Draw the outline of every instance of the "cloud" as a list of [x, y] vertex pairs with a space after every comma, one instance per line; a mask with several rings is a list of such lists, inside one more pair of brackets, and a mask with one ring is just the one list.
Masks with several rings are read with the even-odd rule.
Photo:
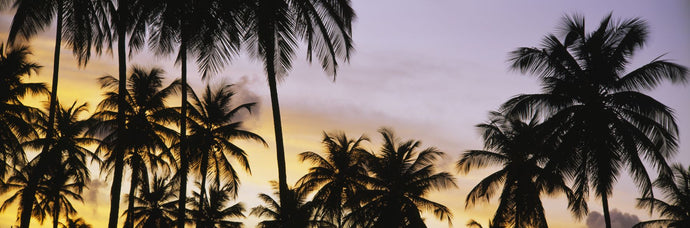
[[[631, 227], [640, 222], [639, 218], [635, 215], [621, 212], [614, 208], [610, 213], [611, 221], [612, 228], [627, 228]], [[604, 217], [601, 213], [597, 212], [591, 212], [588, 216], [586, 222], [588, 228], [598, 228], [605, 227], [605, 221]]]

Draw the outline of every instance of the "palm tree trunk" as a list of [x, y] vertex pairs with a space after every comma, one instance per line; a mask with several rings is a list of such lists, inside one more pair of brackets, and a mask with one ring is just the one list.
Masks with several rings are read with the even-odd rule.
[[53, 228], [58, 228], [58, 221], [60, 208], [59, 205], [57, 207], [56, 205], [54, 210], [53, 217]]
[[[62, 29], [63, 25], [62, 14], [63, 10], [62, 5], [62, 0], [58, 0], [57, 2], [56, 35], [54, 53], [54, 64], [49, 108], [48, 129], [46, 135], [46, 139], [52, 139], [54, 133], [53, 128], [55, 120], [55, 116], [57, 103], [57, 95], [61, 42]], [[21, 202], [20, 228], [29, 228], [31, 218], [31, 214], [35, 200], [35, 194], [38, 183], [46, 170], [44, 164], [51, 159], [42, 159], [40, 157], [37, 167], [32, 168], [26, 190], [22, 195]], [[50, 145], [50, 140], [46, 140], [46, 142], [42, 149], [42, 153], [44, 154], [48, 153]]]
[[118, 224], [118, 220], [120, 199], [122, 179], [124, 164], [124, 150], [125, 109], [125, 105], [124, 94], [126, 94], [126, 49], [125, 45], [126, 39], [126, 31], [128, 4], [128, 0], [118, 0], [118, 47], [119, 75], [119, 86], [118, 91], [119, 95], [117, 119], [117, 135], [118, 139], [115, 148], [115, 160], [113, 182], [111, 188], [111, 201], [108, 228], [116, 228]]
[[279, 180], [279, 194], [280, 202], [282, 203], [287, 201], [286, 194], [288, 190], [286, 176], [286, 169], [284, 147], [283, 142], [282, 125], [278, 99], [275, 66], [275, 52], [274, 35], [272, 35], [270, 40], [266, 46], [266, 68], [270, 90], [271, 102], [273, 113], [274, 129], [276, 140], [276, 145]]
[[[208, 165], [208, 150], [203, 150], [202, 160], [201, 161], [202, 163], [200, 169], [200, 174], [202, 179], [200, 189], [200, 201], [198, 205], [200, 205], [199, 211], [203, 211], [204, 206], [205, 202], [206, 188], [207, 175]], [[200, 215], [197, 219], [197, 227], [200, 227], [201, 217]], [[215, 171], [218, 172], [218, 170]]]
[[606, 228], [611, 228], [611, 223], [610, 216], [609, 212], [608, 199], [607, 200], [608, 194], [603, 192], [602, 197], [603, 212], [605, 220]]
[[186, 202], [187, 180], [188, 168], [189, 162], [187, 156], [186, 124], [187, 102], [187, 66], [186, 62], [187, 58], [187, 42], [185, 32], [183, 27], [181, 37], [180, 53], [181, 59], [181, 82], [182, 86], [181, 93], [181, 104], [180, 127], [180, 174], [180, 187], [179, 196], [178, 213], [177, 228], [184, 228], [185, 222], [185, 206]]
[[135, 173], [135, 168], [133, 164], [132, 167], [132, 174], [131, 185], [128, 198], [128, 202], [127, 215], [124, 228], [131, 228], [133, 227], [134, 217], [133, 212], [134, 202], [134, 198], [138, 184], [138, 176], [140, 176]]

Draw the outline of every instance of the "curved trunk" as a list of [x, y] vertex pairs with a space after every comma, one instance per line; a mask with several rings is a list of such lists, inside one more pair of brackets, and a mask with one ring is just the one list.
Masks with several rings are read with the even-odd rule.
[[[124, 164], [124, 140], [125, 118], [125, 101], [123, 96], [120, 96], [118, 102], [117, 125], [117, 135], [118, 139], [115, 148], [115, 159], [113, 181], [111, 188], [111, 201], [108, 228], [116, 228], [118, 224], [118, 220], [120, 199], [122, 179]], [[129, 10], [127, 8], [128, 0], [118, 0], [118, 20], [119, 24], [117, 32], [118, 36], [118, 51], [119, 73], [119, 78], [118, 93], [121, 95], [126, 94], [126, 49], [125, 45], [126, 39], [126, 32], [127, 16], [126, 12]]]
[[[62, 0], [57, 1], [56, 35], [55, 40], [53, 73], [50, 98], [49, 111], [48, 125], [51, 130], [47, 130], [46, 137], [48, 139], [53, 138], [54, 131], [52, 129], [55, 122], [55, 114], [57, 107], [57, 94], [61, 44], [61, 40], [63, 21], [61, 16], [63, 12], [62, 5]], [[46, 169], [39, 167], [45, 167], [45, 164], [51, 159], [45, 159], [39, 158], [38, 165], [31, 170], [27, 187], [21, 199], [21, 206], [22, 210], [20, 216], [20, 228], [29, 228], [33, 206], [35, 202], [35, 194], [38, 184]], [[43, 147], [42, 154], [48, 153], [50, 145], [49, 144], [50, 140], [46, 140], [46, 143]]]
[[187, 47], [184, 29], [181, 35], [180, 55], [181, 57], [181, 82], [182, 86], [181, 93], [181, 102], [180, 125], [180, 171], [180, 186], [178, 208], [178, 212], [177, 227], [184, 228], [185, 222], [185, 207], [186, 199], [188, 166], [189, 162], [187, 156], [188, 155], [186, 137], [186, 123], [187, 101], [187, 66], [186, 62], [187, 58]]
[[607, 200], [608, 194], [603, 192], [602, 197], [603, 212], [605, 220], [606, 228], [611, 228], [611, 221], [609, 212], [608, 199]]

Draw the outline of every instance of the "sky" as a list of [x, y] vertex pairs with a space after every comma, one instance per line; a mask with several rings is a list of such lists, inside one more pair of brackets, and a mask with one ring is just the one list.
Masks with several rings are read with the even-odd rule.
[[[465, 175], [455, 172], [454, 164], [465, 150], [482, 148], [481, 139], [474, 125], [486, 121], [488, 112], [496, 109], [505, 101], [518, 94], [540, 92], [536, 77], [509, 70], [508, 53], [522, 46], [537, 47], [545, 35], [556, 32], [563, 16], [577, 13], [585, 16], [589, 32], [606, 15], [612, 12], [614, 17], [620, 19], [639, 17], [647, 21], [650, 31], [648, 42], [633, 58], [627, 69], [634, 69], [660, 56], [690, 67], [690, 2], [683, 0], [653, 1], [562, 1], [380, 0], [354, 0], [352, 4], [358, 16], [352, 31], [356, 49], [349, 62], [341, 64], [335, 80], [323, 72], [318, 63], [311, 65], [306, 61], [304, 51], [298, 52], [292, 71], [278, 86], [285, 139], [288, 183], [295, 183], [312, 164], [298, 162], [297, 154], [306, 151], [322, 152], [320, 143], [323, 132], [343, 131], [351, 138], [364, 134], [373, 140], [365, 146], [375, 152], [382, 145], [377, 129], [384, 126], [392, 128], [400, 138], [421, 140], [424, 147], [434, 146], [447, 154], [438, 164], [441, 169], [455, 174], [458, 188], [432, 193], [429, 197], [450, 207], [453, 212], [452, 227], [462, 227], [472, 218], [486, 225], [496, 208], [496, 200], [466, 208], [464, 201], [469, 189], [494, 169], [477, 170]], [[269, 93], [261, 62], [242, 54], [210, 81], [211, 85], [224, 82], [237, 84], [239, 102], [259, 102], [259, 110], [244, 122], [246, 128], [262, 136], [270, 144], [267, 148], [252, 142], [238, 142], [249, 153], [252, 175], [241, 173], [242, 183], [238, 200], [250, 208], [259, 204], [257, 194], [273, 192], [268, 181], [277, 179], [274, 142]], [[98, 77], [117, 74], [116, 52], [93, 58], [86, 68], [79, 69], [69, 49], [61, 53], [59, 96], [62, 101], [88, 102], [92, 112], [103, 93], [95, 82]], [[652, 91], [645, 92], [675, 110], [680, 132], [679, 152], [670, 160], [690, 166], [690, 89], [686, 86], [666, 83]], [[106, 226], [108, 212], [110, 180], [99, 174], [94, 166], [94, 175], [83, 204], [76, 203], [79, 214], [96, 227]], [[548, 221], [552, 227], [601, 227], [601, 203], [592, 197], [589, 202], [590, 217], [577, 220], [570, 216], [564, 196], [543, 197]], [[652, 218], [646, 210], [635, 208], [635, 199], [640, 195], [625, 171], [620, 175], [609, 203], [618, 224], [629, 224], [631, 220]], [[30, 42], [35, 58], [44, 68], [30, 80], [49, 82], [52, 74], [52, 56], [55, 28], [45, 30]], [[171, 57], [156, 57], [145, 51], [134, 56], [130, 63], [145, 67], [161, 67], [166, 70], [167, 83], [179, 77], [179, 66], [173, 66]], [[13, 13], [4, 11], [0, 19], [0, 39], [6, 40]], [[0, 227], [11, 226], [16, 216], [16, 208], [10, 208], [0, 215]], [[200, 89], [204, 84], [192, 63], [189, 79], [195, 89]], [[429, 227], [449, 227], [448, 221], [439, 221], [427, 212], [424, 216]], [[259, 219], [248, 216], [245, 225], [252, 228]], [[1, 195], [1, 201], [9, 195]], [[126, 183], [123, 192], [129, 189]]]

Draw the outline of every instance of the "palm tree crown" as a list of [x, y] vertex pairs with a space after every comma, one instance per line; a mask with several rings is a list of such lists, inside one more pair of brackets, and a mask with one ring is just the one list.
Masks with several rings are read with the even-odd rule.
[[443, 205], [425, 198], [428, 193], [434, 190], [439, 190], [456, 187], [455, 181], [451, 174], [444, 172], [437, 172], [435, 162], [445, 154], [432, 146], [420, 151], [416, 150], [421, 146], [421, 142], [416, 140], [400, 141], [395, 136], [392, 131], [386, 128], [378, 130], [383, 137], [384, 143], [379, 154], [370, 159], [368, 166], [373, 174], [371, 182], [372, 189], [362, 194], [361, 199], [365, 204], [347, 216], [348, 222], [354, 226], [375, 227], [426, 227], [421, 216], [421, 210], [431, 210], [435, 216], [450, 223], [452, 216], [450, 209]]
[[634, 228], [640, 228], [665, 226], [671, 228], [682, 228], [687, 227], [690, 222], [690, 167], [686, 169], [681, 164], [675, 164], [672, 168], [672, 174], [659, 177], [654, 183], [655, 187], [661, 190], [665, 195], [664, 200], [651, 197], [638, 198], [638, 207], [647, 207], [651, 210], [656, 209], [660, 211], [660, 215], [666, 218], [641, 222], [635, 225]]
[[[597, 197], [602, 199], [607, 227], [611, 227], [608, 209], [608, 199], [622, 167], [627, 167], [635, 182], [645, 196], [652, 195], [652, 182], [644, 166], [643, 157], [663, 172], [668, 172], [667, 158], [674, 154], [677, 148], [678, 131], [671, 108], [638, 91], [653, 88], [663, 81], [686, 82], [687, 68], [665, 60], [657, 59], [635, 70], [626, 71], [625, 67], [634, 53], [645, 44], [648, 32], [646, 23], [638, 18], [616, 21], [608, 14], [593, 32], [586, 33], [584, 18], [577, 16], [565, 18], [561, 30], [565, 39], [560, 40], [554, 35], [549, 35], [544, 39], [542, 48], [520, 48], [512, 53], [512, 67], [524, 73], [528, 72], [536, 74], [541, 78], [544, 92], [540, 94], [525, 94], [514, 97], [503, 105], [503, 109], [510, 115], [518, 114], [527, 117], [533, 109], [552, 116], [550, 122], [561, 123], [553, 128], [563, 133], [561, 147], [552, 157], [553, 169], [564, 171], [565, 176], [574, 177], [574, 190], [581, 201], [587, 200], [591, 185]], [[586, 214], [586, 210], [578, 213]]]

